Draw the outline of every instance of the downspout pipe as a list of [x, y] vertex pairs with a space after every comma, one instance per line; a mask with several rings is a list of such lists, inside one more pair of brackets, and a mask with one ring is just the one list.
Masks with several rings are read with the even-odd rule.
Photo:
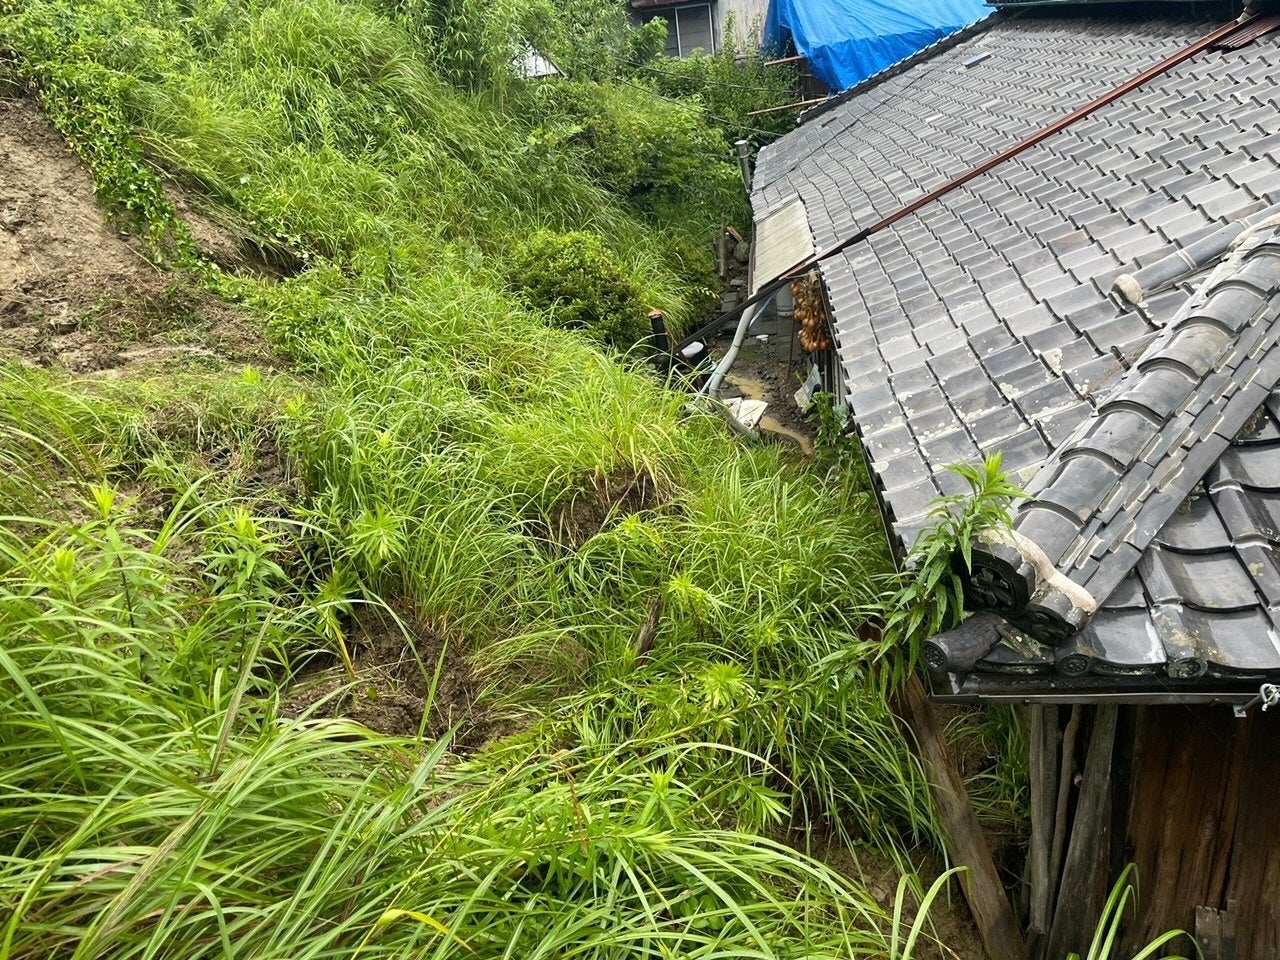
[[769, 296], [741, 313], [735, 332], [734, 338], [728, 350], [717, 365], [711, 376], [699, 391], [699, 395], [707, 395], [716, 397], [745, 340], [748, 330], [755, 318], [777, 294], [777, 289]]
[[[697, 392], [696, 397], [707, 396], [718, 398], [719, 391], [728, 372], [735, 361], [751, 324], [761, 305], [757, 303], [740, 313], [734, 337], [729, 349], [716, 366], [708, 379]], [[755, 241], [753, 237], [747, 276], [747, 291], [751, 289], [755, 272]]]
[[[712, 374], [698, 391], [697, 396], [708, 396], [716, 398], [727, 374], [735, 361], [752, 323], [758, 314], [776, 294], [776, 289], [772, 294], [763, 298], [757, 297], [747, 308], [740, 311], [734, 338], [728, 350], [717, 365]], [[744, 138], [734, 142], [745, 189], [750, 193], [752, 175], [749, 157], [749, 142]], [[750, 290], [755, 271], [755, 248], [753, 239], [746, 289]]]
[[746, 139], [740, 139], [735, 142], [735, 147], [738, 160], [745, 189], [749, 196], [751, 189], [752, 177], [752, 173], [749, 156], [750, 145]]

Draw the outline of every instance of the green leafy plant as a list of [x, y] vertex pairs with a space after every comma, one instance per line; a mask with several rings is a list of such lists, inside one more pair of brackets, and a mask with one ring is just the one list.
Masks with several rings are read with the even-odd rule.
[[583, 331], [600, 343], [626, 350], [642, 339], [647, 332], [644, 307], [639, 298], [639, 292], [627, 276], [622, 265], [596, 235], [579, 231], [562, 234], [544, 230], [535, 233], [513, 251], [511, 269], [512, 283], [534, 306], [547, 311], [558, 326]]
[[684, 224], [724, 219], [745, 226], [750, 217], [738, 169], [732, 161], [731, 146], [725, 132], [688, 103], [654, 94], [645, 82], [618, 84], [570, 81], [539, 89], [539, 104], [572, 126], [573, 134], [563, 140], [565, 148], [575, 151], [594, 180], [623, 196], [652, 219], [664, 224]]
[[[686, 325], [707, 298], [709, 237], [746, 202], [703, 94], [671, 97], [627, 71], [655, 31], [636, 39], [617, 3], [556, 0], [546, 50], [586, 84], [526, 83], [511, 71], [510, 47], [549, 5], [401, 0], [3, 0], [2, 45], [30, 82], [71, 75], [65, 128], [81, 154], [127, 175], [168, 175], [289, 266], [284, 276], [221, 278], [245, 324], [271, 341], [274, 366], [129, 364], [104, 377], [0, 365], [0, 750], [7, 788], [0, 800], [0, 953], [20, 959], [55, 955], [368, 957], [888, 956], [889, 919], [856, 884], [769, 838], [773, 831], [818, 827], [896, 854], [939, 840], [925, 778], [875, 680], [889, 644], [864, 628], [890, 560], [867, 490], [800, 468], [780, 450], [747, 447], [591, 338], [624, 347], [646, 332], [645, 306]], [[430, 695], [408, 703], [401, 737], [383, 737], [342, 716], [347, 703], [366, 700], [371, 670], [433, 672]], [[443, 688], [460, 714], [492, 710], [498, 722], [467, 746], [426, 719]], [[378, 606], [404, 612], [397, 664], [373, 664], [364, 611]], [[298, 673], [319, 666], [336, 680], [320, 703], [297, 707]], [[541, 231], [547, 247], [522, 252], [533, 293], [511, 274], [512, 253]], [[166, 222], [153, 182], [138, 180], [143, 220]]]
[[[1129, 863], [1117, 879], [1110, 892], [1092, 939], [1083, 960], [1110, 960], [1117, 946], [1126, 907], [1133, 903], [1136, 907], [1136, 893], [1131, 877], [1136, 877], [1136, 867]], [[1136, 952], [1131, 960], [1148, 960], [1155, 957], [1171, 957], [1175, 960], [1183, 959], [1164, 952], [1167, 946], [1180, 938], [1185, 937], [1191, 943], [1197, 957], [1203, 957], [1199, 946], [1190, 934], [1182, 930], [1171, 930], [1158, 936]], [[1080, 953], [1071, 952], [1067, 960], [1082, 960]]]
[[[128, 76], [97, 55], [103, 52], [105, 37], [89, 38], [80, 33], [76, 15], [68, 8], [48, 6], [0, 23], [0, 45], [25, 52], [18, 62], [18, 73], [38, 92], [45, 111], [93, 173], [97, 195], [110, 210], [119, 211], [123, 225], [145, 235], [154, 256], [172, 252], [192, 258], [196, 248], [186, 225], [178, 217], [155, 170], [147, 163], [133, 135], [124, 104], [129, 84]], [[126, 4], [108, 5], [100, 14], [104, 26], [129, 15]], [[0, 13], [14, 13], [21, 4], [0, 3]]]
[[853, 483], [860, 487], [866, 487], [865, 472], [860, 443], [850, 430], [846, 407], [836, 405], [836, 396], [826, 391], [816, 391], [813, 396], [807, 415], [815, 430], [814, 446], [816, 464], [827, 469], [833, 482]]
[[[768, 64], [758, 47], [744, 50], [728, 44], [717, 54], [701, 52], [685, 58], [658, 58], [637, 66], [636, 71], [660, 94], [699, 105], [708, 119], [723, 129], [731, 140], [747, 139], [759, 144], [794, 127], [797, 112], [783, 108], [797, 101], [795, 69], [790, 65]], [[727, 22], [722, 32], [726, 39], [733, 37], [735, 26]]]
[[947, 468], [968, 484], [968, 492], [942, 496], [935, 501], [928, 514], [930, 523], [919, 536], [906, 563], [902, 584], [887, 602], [886, 631], [911, 645], [959, 621], [963, 615], [963, 589], [954, 565], [957, 556], [966, 569], [971, 568], [973, 542], [977, 536], [987, 531], [1007, 528], [1011, 521], [1009, 507], [1013, 501], [1027, 495], [1001, 471], [1001, 453], [987, 455], [981, 464], [957, 464]]
[[901, 878], [896, 889], [892, 922], [892, 929], [887, 960], [911, 960], [915, 955], [916, 946], [929, 920], [930, 911], [937, 898], [946, 888], [951, 879], [967, 871], [968, 867], [952, 867], [937, 877], [921, 899], [915, 916], [903, 939], [901, 931], [905, 924], [904, 915], [907, 893], [912, 887], [914, 878], [905, 875]]

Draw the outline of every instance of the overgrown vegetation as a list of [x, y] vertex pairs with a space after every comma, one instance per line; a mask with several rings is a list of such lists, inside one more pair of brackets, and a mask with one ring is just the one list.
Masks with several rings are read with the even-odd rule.
[[603, 345], [624, 349], [639, 342], [645, 334], [645, 313], [638, 292], [629, 281], [620, 263], [596, 235], [580, 231], [559, 234], [544, 230], [536, 233], [518, 245], [513, 253], [511, 271], [513, 285], [537, 308], [548, 311], [557, 325], [583, 331]]
[[891, 606], [893, 613], [886, 628], [916, 642], [955, 625], [963, 617], [963, 590], [956, 562], [970, 569], [973, 544], [979, 533], [1007, 529], [1011, 521], [1009, 509], [1012, 502], [1027, 495], [1001, 471], [1002, 455], [998, 452], [986, 456], [981, 464], [956, 464], [949, 468], [968, 485], [969, 491], [937, 497], [928, 514], [931, 523], [918, 539], [908, 563], [914, 573], [903, 584]]
[[[814, 826], [902, 858], [938, 840], [925, 784], [885, 702], [901, 653], [868, 624], [889, 567], [873, 497], [851, 470], [807, 469], [779, 448], [746, 448], [624, 354], [654, 308], [678, 325], [696, 320], [707, 298], [711, 235], [723, 220], [743, 217], [727, 137], [696, 96], [671, 104], [632, 68], [653, 53], [654, 32], [628, 33], [614, 4], [300, 0], [0, 0], [0, 49], [93, 172], [102, 200], [151, 237], [151, 254], [193, 273], [260, 321], [288, 369], [141, 368], [111, 379], [0, 367], [0, 755], [7, 789], [0, 799], [0, 956], [903, 956], [918, 941], [855, 884], [770, 838]], [[372, 610], [410, 610], [404, 658], [428, 692], [421, 719], [391, 738], [287, 701], [293, 679], [316, 663], [340, 663], [348, 682], [329, 699], [377, 697], [356, 665], [360, 622]], [[200, 196], [287, 269], [282, 279], [227, 275], [200, 259], [163, 189], [169, 179]], [[441, 677], [458, 662], [475, 673], [500, 734], [479, 750], [462, 750], [461, 730], [423, 739]], [[510, 66], [527, 39], [572, 70], [571, 82], [524, 82]], [[727, 59], [696, 67], [723, 79]]]

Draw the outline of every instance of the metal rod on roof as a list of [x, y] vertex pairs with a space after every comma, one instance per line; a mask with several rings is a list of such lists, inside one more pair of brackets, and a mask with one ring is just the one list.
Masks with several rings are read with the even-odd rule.
[[826, 102], [830, 98], [824, 97], [808, 99], [793, 103], [747, 112], [746, 117], [758, 116], [787, 110], [800, 109]]
[[720, 315], [683, 341], [680, 348], [697, 339], [701, 339], [766, 298], [792, 279], [901, 220], [1100, 109], [1249, 25], [1256, 18], [1247, 16], [1229, 22], [1102, 95], [940, 186], [905, 205], [867, 227], [859, 230], [825, 251], [818, 252], [769, 283], [762, 284], [758, 290], [730, 311]]

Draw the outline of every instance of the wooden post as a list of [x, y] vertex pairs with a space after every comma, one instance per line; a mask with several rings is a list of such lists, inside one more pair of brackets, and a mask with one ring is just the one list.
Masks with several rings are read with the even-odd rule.
[[948, 852], [953, 863], [969, 868], [961, 884], [987, 954], [992, 960], [1024, 960], [1024, 943], [1008, 899], [960, 775], [950, 754], [941, 729], [919, 679], [913, 675], [906, 684], [900, 703], [900, 714], [912, 732], [931, 783], [933, 796], [948, 842]]
[[1031, 835], [1028, 856], [1028, 873], [1030, 889], [1030, 916], [1027, 948], [1029, 960], [1039, 960], [1043, 957], [1052, 920], [1054, 878], [1051, 873], [1051, 854], [1058, 799], [1059, 745], [1058, 707], [1036, 705], [1028, 708], [1030, 716], [1029, 745], [1029, 780], [1031, 807]]
[[1119, 709], [1112, 704], [1096, 707], [1075, 816], [1067, 851], [1060, 887], [1068, 895], [1058, 898], [1049, 943], [1049, 957], [1062, 957], [1072, 951], [1083, 952], [1090, 941], [1107, 896], [1110, 884], [1110, 838], [1112, 823], [1112, 764]]
[[1055, 819], [1049, 866], [1050, 885], [1049, 901], [1052, 909], [1056, 902], [1056, 894], [1062, 871], [1062, 859], [1067, 833], [1067, 823], [1070, 793], [1074, 777], [1076, 745], [1083, 709], [1080, 704], [1073, 704], [1062, 742], [1061, 753], [1061, 764], [1057, 781], [1058, 792], [1055, 807]]

